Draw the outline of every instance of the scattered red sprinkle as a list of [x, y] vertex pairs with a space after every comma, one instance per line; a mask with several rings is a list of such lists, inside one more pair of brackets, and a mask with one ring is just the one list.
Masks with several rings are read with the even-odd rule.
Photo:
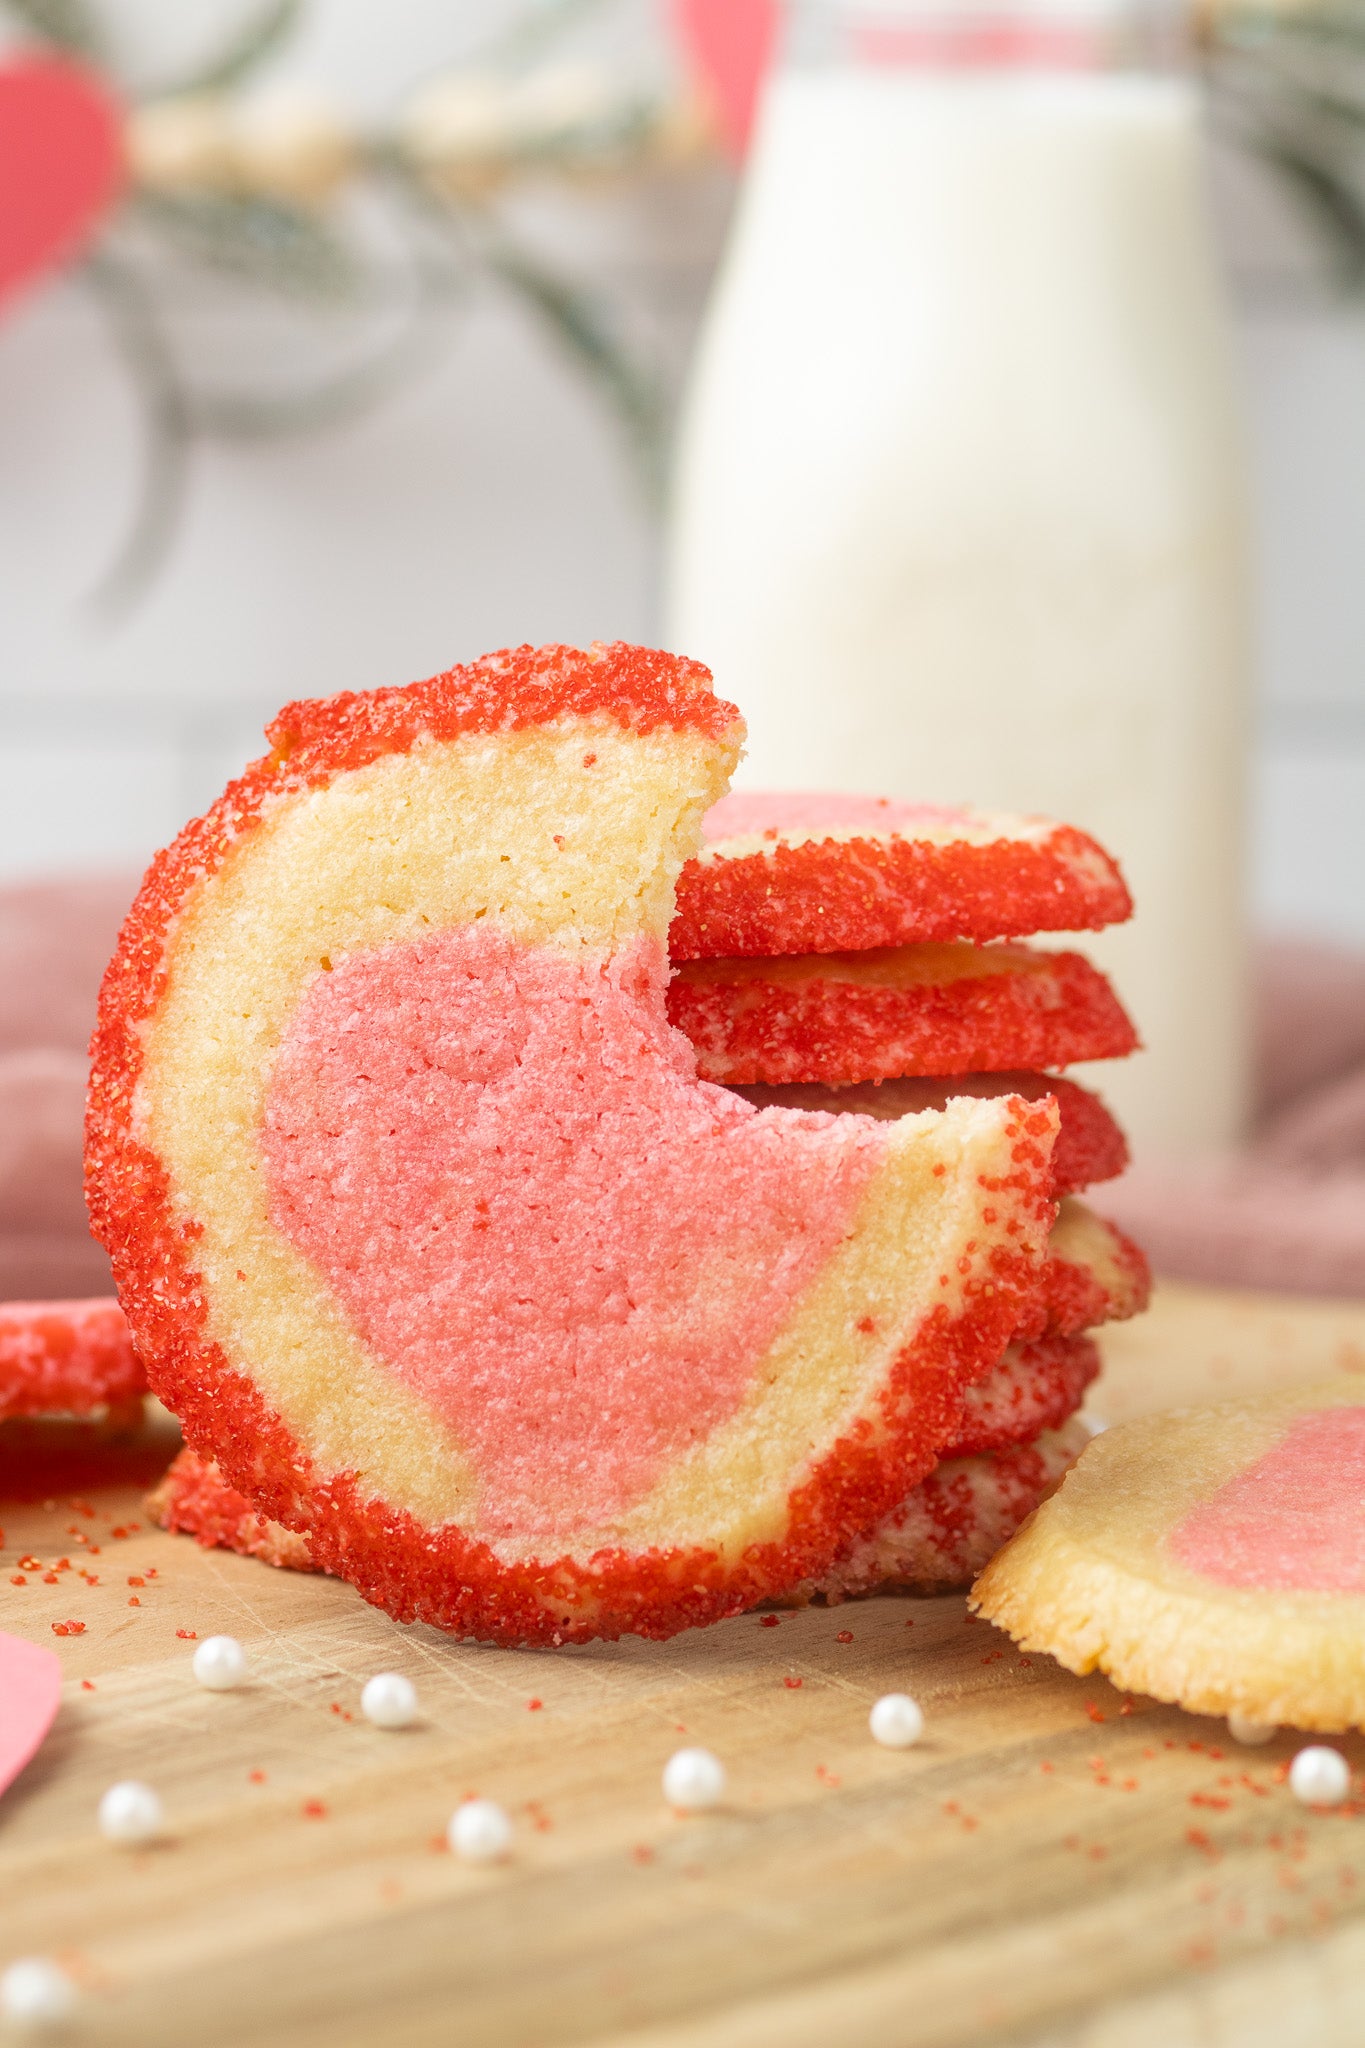
[[775, 1614], [769, 1614], [761, 1617], [758, 1624], [762, 1628], [777, 1628], [780, 1624], [780, 1617]]
[[62, 1622], [55, 1622], [51, 1625], [54, 1634], [60, 1637], [75, 1635], [85, 1632], [86, 1624], [82, 1621], [68, 1619]]
[[1104, 1860], [1108, 1854], [1108, 1850], [1104, 1845], [1094, 1844], [1086, 1851], [1091, 1860]]
[[833, 1788], [837, 1788], [842, 1782], [841, 1777], [822, 1764], [816, 1764], [815, 1769], [815, 1775], [817, 1779]]
[[136, 1595], [131, 1595], [128, 1600], [129, 1607], [141, 1607], [140, 1598]]
[[82, 1679], [81, 1684], [81, 1689], [93, 1692], [96, 1690], [95, 1683], [87, 1679]]
[[1213, 1860], [1218, 1860], [1220, 1852], [1204, 1830], [1197, 1827], [1191, 1827], [1186, 1832], [1186, 1840], [1189, 1845], [1207, 1855]]
[[21, 1574], [12, 1575], [10, 1582], [14, 1585], [19, 1586], [27, 1584], [27, 1579], [25, 1575]]
[[631, 1860], [639, 1865], [646, 1865], [655, 1860], [656, 1852], [652, 1846], [645, 1844], [637, 1844], [632, 1847], [630, 1851]]
[[51, 1570], [43, 1574], [43, 1583], [48, 1584], [55, 1584], [59, 1583], [59, 1576], [55, 1570]]
[[875, 1323], [873, 1317], [865, 1315], [857, 1321], [856, 1327], [859, 1332], [865, 1334], [872, 1334], [875, 1330]]
[[178, 1639], [185, 1640], [197, 1640], [197, 1631], [186, 1629], [177, 1629], [175, 1633]]
[[784, 1687], [788, 1689], [798, 1689], [802, 1687], [803, 1683], [803, 1679], [798, 1676], [786, 1675], [783, 1680]]
[[449, 1844], [444, 1834], [433, 1835], [428, 1840], [428, 1849], [433, 1853], [449, 1853]]
[[538, 1697], [534, 1697], [527, 1701], [527, 1709], [532, 1712], [543, 1710], [543, 1701]]
[[1087, 1716], [1093, 1723], [1102, 1724], [1106, 1721], [1106, 1716], [1094, 1700], [1086, 1700], [1084, 1704]]
[[140, 1575], [129, 1575], [127, 1580], [128, 1586], [136, 1588], [143, 1588], [145, 1585], [145, 1578]]
[[595, 765], [597, 761], [597, 756], [595, 752], [587, 752], [583, 757], [583, 766], [586, 768]]
[[845, 1629], [837, 1632], [835, 1639], [837, 1643], [844, 1644], [850, 1643], [854, 1640], [853, 1631]]
[[1040, 1762], [1040, 1771], [1045, 1774], [1051, 1774], [1055, 1772], [1055, 1764], [1049, 1760], [1045, 1759]]
[[316, 1798], [305, 1799], [302, 1804], [301, 1811], [304, 1817], [318, 1819], [327, 1817], [328, 1810], [325, 1802]]
[[264, 1784], [267, 1780], [267, 1774], [264, 1769], [254, 1768], [248, 1774], [248, 1781], [253, 1784]]

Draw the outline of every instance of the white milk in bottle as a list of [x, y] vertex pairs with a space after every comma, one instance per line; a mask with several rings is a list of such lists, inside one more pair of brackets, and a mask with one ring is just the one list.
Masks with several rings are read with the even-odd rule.
[[922, 6], [812, 0], [794, 7], [788, 55], [768, 87], [737, 217], [700, 346], [681, 434], [670, 582], [668, 644], [708, 663], [750, 723], [742, 787], [828, 788], [1050, 813], [1093, 831], [1121, 859], [1139, 906], [1134, 924], [1080, 944], [1112, 973], [1150, 1049], [1095, 1076], [1143, 1153], [1215, 1149], [1239, 1134], [1245, 1102], [1243, 838], [1248, 648], [1242, 452], [1225, 320], [1203, 196], [1198, 93], [1184, 76], [1137, 64], [1139, 22], [1120, 6]]

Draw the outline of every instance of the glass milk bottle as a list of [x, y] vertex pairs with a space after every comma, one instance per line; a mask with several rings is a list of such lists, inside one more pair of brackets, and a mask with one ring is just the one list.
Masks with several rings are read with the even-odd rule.
[[1248, 718], [1248, 605], [1242, 453], [1226, 322], [1204, 203], [1197, 88], [1163, 61], [1152, 11], [1111, 4], [809, 4], [792, 6], [786, 57], [767, 89], [743, 194], [699, 349], [680, 436], [667, 632], [669, 645], [705, 661], [750, 722], [742, 786], [830, 788], [1054, 814], [1091, 830], [1122, 860], [1139, 908], [1130, 927], [1080, 942], [1115, 976], [1149, 1051], [1095, 1076], [1143, 1153], [1215, 1149], [1238, 1136], [1245, 1099], [1243, 808]]

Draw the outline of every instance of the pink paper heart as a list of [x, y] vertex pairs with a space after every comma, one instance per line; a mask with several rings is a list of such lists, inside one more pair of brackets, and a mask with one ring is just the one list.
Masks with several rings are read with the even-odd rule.
[[672, 0], [676, 33], [713, 101], [726, 146], [737, 162], [745, 156], [763, 78], [774, 50], [780, 21], [779, 0]]
[[120, 112], [98, 79], [82, 67], [59, 57], [29, 56], [0, 67], [0, 302], [74, 258], [118, 195], [125, 177]]
[[1269, 1591], [1365, 1593], [1365, 1407], [1344, 1405], [1301, 1416], [1271, 1450], [1227, 1483], [1185, 1518], [1170, 1537], [1173, 1554], [1188, 1568], [1220, 1584]]
[[0, 1634], [0, 1793], [9, 1786], [35, 1754], [49, 1730], [61, 1701], [62, 1671], [59, 1659], [51, 1650], [10, 1634]]

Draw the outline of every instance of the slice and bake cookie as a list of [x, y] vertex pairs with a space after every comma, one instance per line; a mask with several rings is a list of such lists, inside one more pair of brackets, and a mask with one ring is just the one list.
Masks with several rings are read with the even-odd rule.
[[942, 1077], [1000, 1069], [1041, 1068], [1126, 1056], [1138, 1047], [1136, 1032], [1106, 978], [1079, 954], [1047, 952], [1018, 945], [956, 943], [832, 953], [737, 957], [686, 962], [677, 969], [668, 991], [669, 1018], [693, 1041], [702, 1077], [731, 1085], [819, 1083], [836, 1086], [908, 1076]]
[[1147, 1417], [1115, 1427], [1094, 1441], [1061, 1487], [986, 1570], [973, 1591], [973, 1606], [1030, 1650], [1044, 1650], [1078, 1673], [1099, 1668], [1121, 1687], [1202, 1712], [1325, 1731], [1365, 1727], [1365, 1389], [1343, 1377], [1306, 1389]]
[[950, 1098], [963, 1094], [983, 1098], [1012, 1093], [1032, 1102], [1051, 1094], [1057, 1101], [1061, 1123], [1052, 1156], [1053, 1190], [1059, 1198], [1120, 1175], [1128, 1163], [1128, 1146], [1118, 1123], [1098, 1096], [1075, 1082], [1054, 1074], [1013, 1070], [997, 1073], [971, 1073], [945, 1077], [902, 1077], [835, 1088], [817, 1082], [776, 1087], [754, 1083], [735, 1090], [757, 1107], [782, 1106], [833, 1113], [865, 1114], [887, 1119], [945, 1107]]
[[736, 759], [743, 728], [697, 665], [640, 649], [509, 651], [413, 687], [290, 706], [270, 728], [272, 748], [151, 867], [104, 984], [93, 1062], [87, 1169], [91, 1208], [153, 1386], [253, 1512], [306, 1537], [313, 1559], [397, 1615], [500, 1641], [560, 1641], [632, 1631], [659, 1637], [740, 1609], [811, 1575], [905, 1497], [958, 1427], [965, 1391], [999, 1356], [1033, 1296], [1048, 1226], [1055, 1108], [972, 1098], [894, 1124], [760, 1110], [702, 1082], [664, 1010], [673, 883]]
[[147, 1509], [166, 1530], [193, 1536], [203, 1548], [224, 1548], [279, 1568], [308, 1572], [315, 1570], [306, 1538], [258, 1514], [246, 1497], [225, 1483], [217, 1465], [186, 1447], [177, 1454], [157, 1488], [146, 1498]]
[[929, 1595], [963, 1588], [1058, 1483], [1091, 1438], [1085, 1425], [1074, 1419], [1026, 1444], [1011, 1445], [995, 1452], [946, 1460], [830, 1572], [798, 1589], [800, 1599], [820, 1598], [830, 1603], [874, 1593], [901, 1591]]
[[97, 1298], [86, 1300], [0, 1303], [0, 1417], [67, 1415], [83, 1416], [109, 1408], [121, 1409], [140, 1402], [147, 1384], [125, 1317], [116, 1299]]
[[705, 845], [682, 871], [669, 943], [672, 959], [683, 960], [892, 947], [923, 941], [1020, 937], [1036, 932], [1094, 930], [1128, 918], [1132, 901], [1114, 860], [1086, 833], [1048, 819], [896, 803], [887, 799], [821, 794], [735, 792], [718, 803], [704, 820]]
[[1030, 1443], [1044, 1431], [1060, 1428], [1080, 1407], [1085, 1391], [1101, 1370], [1100, 1354], [1094, 1340], [1082, 1334], [1014, 1341], [993, 1370], [970, 1389], [958, 1429], [941, 1454], [945, 1460]]

